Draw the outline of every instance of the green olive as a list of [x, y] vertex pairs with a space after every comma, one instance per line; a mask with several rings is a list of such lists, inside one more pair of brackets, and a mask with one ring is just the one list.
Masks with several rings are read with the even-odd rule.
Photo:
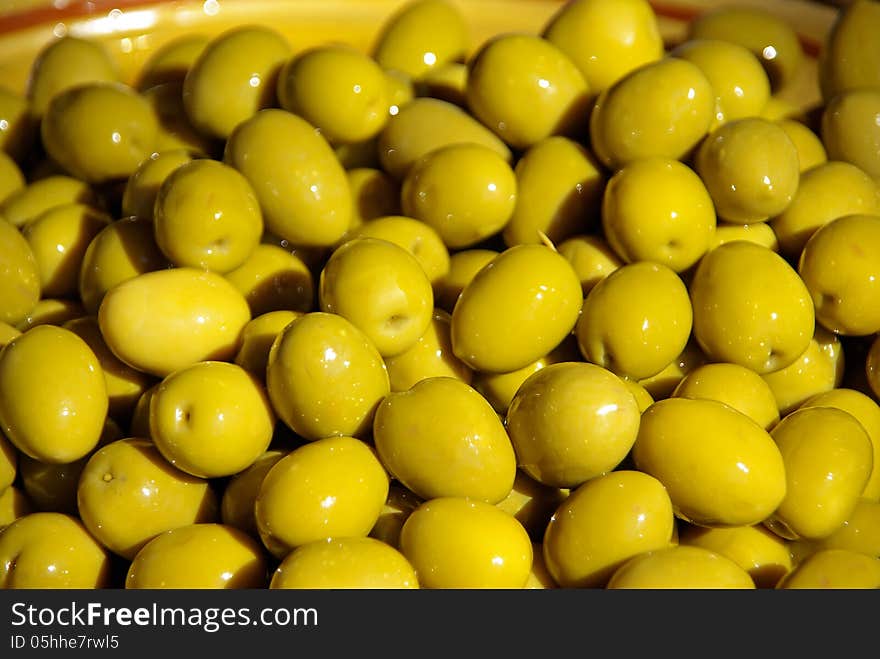
[[353, 167], [347, 168], [346, 172], [353, 201], [353, 207], [349, 229], [343, 240], [351, 233], [357, 230], [364, 222], [386, 216], [400, 215], [400, 187], [398, 182], [381, 169], [374, 167]]
[[829, 536], [841, 527], [854, 510], [870, 477], [873, 465], [873, 444], [863, 425], [852, 415], [839, 408], [806, 406], [785, 416], [770, 432], [779, 449], [784, 460], [787, 484], [785, 496], [772, 516], [764, 522], [772, 531], [787, 539], [821, 539]]
[[110, 215], [84, 204], [63, 204], [47, 210], [23, 227], [22, 233], [30, 245], [37, 263], [40, 276], [42, 297], [74, 297], [79, 289], [79, 277], [85, 253], [93, 238], [111, 223]]
[[86, 311], [91, 314], [96, 314], [105, 295], [112, 287], [139, 274], [161, 269], [168, 266], [168, 261], [156, 243], [154, 227], [150, 220], [137, 217], [127, 217], [113, 222], [106, 226], [90, 241], [82, 259], [79, 273], [78, 288], [79, 297]]
[[718, 216], [726, 221], [746, 224], [766, 220], [783, 212], [792, 201], [799, 185], [800, 169], [797, 148], [784, 130], [777, 123], [758, 117], [751, 117], [726, 123], [711, 134], [700, 146], [696, 155], [695, 166], [714, 202]]
[[516, 453], [520, 468], [537, 481], [551, 486], [572, 488], [614, 470], [628, 454], [637, 436], [640, 414], [635, 398], [622, 380], [602, 367], [582, 362], [564, 362], [547, 365], [528, 377], [518, 389], [506, 413], [505, 423]]
[[403, 181], [401, 191], [401, 206], [404, 214], [422, 221], [432, 227], [451, 250], [471, 247], [498, 232], [508, 223], [514, 211], [517, 197], [517, 179], [511, 166], [491, 148], [477, 144], [457, 143], [435, 149], [414, 164]]
[[698, 66], [706, 75], [716, 93], [716, 113], [713, 128], [732, 120], [760, 115], [769, 101], [771, 92], [769, 79], [759, 59], [746, 47], [736, 43], [715, 39], [691, 39], [674, 48], [670, 54], [692, 62]]
[[710, 360], [737, 363], [763, 374], [779, 370], [794, 363], [807, 349], [814, 334], [815, 310], [807, 286], [796, 270], [778, 254], [767, 247], [740, 240], [720, 245], [703, 256], [689, 285], [694, 314], [693, 335]]
[[450, 266], [449, 250], [436, 230], [429, 224], [413, 218], [399, 215], [385, 215], [365, 222], [351, 233], [351, 238], [368, 237], [382, 239], [394, 243], [410, 252], [420, 264], [432, 285], [436, 288], [443, 277], [448, 273]]
[[837, 218], [853, 214], [865, 214], [880, 215], [880, 188], [871, 177], [858, 167], [847, 162], [829, 161], [815, 166], [801, 175], [797, 191], [791, 202], [783, 212], [771, 219], [770, 225], [778, 239], [781, 253], [793, 260], [797, 260], [810, 237], [820, 228]]
[[438, 148], [461, 142], [469, 142], [489, 147], [508, 163], [512, 163], [512, 154], [509, 148], [501, 139], [464, 109], [443, 100], [425, 97], [415, 99], [400, 107], [398, 112], [387, 123], [378, 138], [377, 146], [381, 167], [395, 179], [402, 180], [416, 161]]
[[818, 78], [823, 98], [827, 101], [842, 91], [866, 87], [880, 87], [880, 43], [876, 38], [880, 25], [880, 7], [876, 3], [863, 0], [859, 0], [845, 4], [838, 13], [826, 38], [819, 54]]
[[624, 166], [611, 177], [605, 189], [602, 202], [602, 223], [605, 237], [619, 257], [629, 263], [646, 260], [660, 263], [679, 273], [690, 269], [709, 248], [712, 242], [716, 225], [715, 209], [709, 193], [699, 176], [688, 166], [676, 160], [654, 157], [639, 159]]
[[41, 278], [35, 255], [28, 242], [18, 229], [0, 218], [0, 273], [0, 287], [4, 292], [0, 302], [0, 320], [13, 326], [24, 321], [37, 304], [41, 296]]
[[222, 273], [228, 272], [242, 265], [260, 242], [264, 224], [259, 202], [251, 184], [238, 170], [222, 162], [209, 159], [197, 159], [185, 163], [174, 169], [162, 182], [157, 192], [154, 210], [154, 228], [157, 245], [171, 262], [178, 266], [202, 268]]
[[624, 262], [602, 236], [586, 234], [577, 234], [565, 240], [557, 246], [558, 251], [572, 264], [581, 281], [583, 293], [585, 297], [596, 284], [612, 272], [622, 266]]
[[599, 93], [633, 70], [662, 58], [664, 54], [664, 45], [659, 22], [651, 3], [646, 0], [620, 0], [610, 3], [599, 0], [574, 0], [563, 4], [543, 29], [543, 36], [567, 54], [578, 67], [589, 85], [591, 91]]
[[231, 28], [212, 38], [189, 68], [183, 82], [183, 101], [186, 112], [196, 129], [209, 136], [223, 139], [227, 138], [235, 127], [261, 109], [274, 106], [276, 102], [276, 87], [279, 70], [290, 55], [291, 48], [285, 37], [271, 27], [247, 24]]
[[186, 112], [182, 94], [182, 82], [172, 81], [152, 86], [140, 93], [151, 106], [158, 119], [159, 127], [155, 150], [159, 153], [174, 150], [185, 150], [194, 156], [207, 157], [217, 157], [222, 151], [223, 143], [220, 139], [199, 131], [193, 124]]
[[417, 0], [406, 4], [384, 21], [372, 51], [372, 56], [383, 68], [399, 71], [417, 79], [434, 68], [453, 61], [463, 60], [469, 48], [469, 29], [459, 9], [452, 3], [445, 0]]
[[275, 339], [268, 357], [266, 383], [271, 402], [280, 419], [305, 440], [315, 440], [325, 437], [347, 435], [361, 437], [369, 434], [376, 408], [391, 389], [386, 368], [376, 348], [360, 330], [342, 316], [320, 312], [312, 312], [299, 317], [288, 324]]
[[666, 489], [660, 481], [645, 473], [632, 470], [619, 470], [592, 479], [572, 492], [557, 508], [548, 524], [543, 540], [543, 552], [547, 567], [556, 582], [565, 587], [603, 587], [617, 569], [629, 559], [647, 551], [663, 549], [672, 545], [675, 525], [672, 503]]
[[270, 108], [259, 112], [237, 125], [225, 145], [224, 162], [241, 172], [253, 188], [260, 206], [267, 230], [296, 245], [307, 247], [329, 247], [335, 245], [347, 231], [351, 221], [353, 203], [345, 171], [326, 140], [307, 121], [285, 110]]
[[638, 158], [657, 156], [680, 159], [689, 155], [707, 133], [715, 116], [715, 93], [709, 80], [699, 67], [689, 61], [674, 57], [666, 57], [634, 70], [603, 91], [596, 100], [590, 118], [590, 136], [593, 149], [602, 162], [611, 169], [617, 169]]
[[39, 119], [43, 116], [54, 96], [66, 90], [81, 84], [97, 82], [119, 82], [119, 72], [116, 64], [109, 53], [101, 43], [93, 39], [65, 35], [50, 42], [40, 51], [32, 64], [27, 85], [27, 96], [32, 114]]
[[137, 216], [149, 220], [153, 219], [155, 203], [162, 182], [178, 167], [192, 160], [190, 153], [184, 149], [175, 149], [155, 153], [143, 161], [133, 173], [127, 179], [121, 202], [122, 213], [126, 216]]
[[544, 245], [524, 244], [508, 248], [478, 272], [462, 291], [452, 313], [452, 341], [454, 354], [473, 369], [491, 372], [509, 372], [525, 366], [550, 352], [573, 330], [583, 302], [581, 284], [571, 264], [553, 249]]
[[815, 310], [816, 321], [828, 330], [839, 334], [855, 336], [867, 336], [880, 331], [880, 285], [877, 280], [880, 275], [880, 215], [856, 213], [837, 218], [817, 230], [805, 244], [798, 262], [798, 272], [810, 294]]
[[583, 137], [587, 134], [589, 94], [588, 84], [571, 59], [551, 42], [538, 36], [522, 34], [505, 34], [488, 39], [468, 61], [467, 100], [470, 111], [509, 145], [519, 149], [526, 148], [552, 135], [565, 135], [571, 137]]
[[0, 148], [11, 156], [18, 162], [25, 162], [32, 155], [38, 134], [38, 122], [31, 113], [29, 101], [25, 96], [5, 87], [0, 86]]
[[278, 80], [278, 97], [281, 107], [300, 116], [316, 127], [331, 144], [352, 143], [367, 140], [377, 135], [389, 118], [386, 80], [382, 69], [373, 59], [352, 47], [329, 44], [301, 52], [289, 59], [281, 70]]
[[842, 92], [828, 101], [822, 110], [820, 131], [829, 159], [846, 161], [859, 167], [876, 180], [880, 180], [880, 124], [877, 119], [880, 115], [880, 88], [861, 88]]
[[248, 303], [253, 317], [279, 310], [303, 312], [313, 311], [315, 304], [315, 288], [314, 276], [306, 264], [297, 255], [274, 244], [261, 243], [256, 246], [242, 264], [224, 275], [244, 296]]
[[137, 89], [144, 90], [168, 83], [178, 83], [182, 84], [187, 72], [205, 48], [209, 42], [209, 37], [203, 34], [193, 33], [188, 33], [176, 37], [154, 50], [140, 68], [137, 79]]
[[513, 447], [502, 422], [487, 401], [469, 385], [453, 377], [441, 376], [421, 380], [408, 390], [389, 394], [377, 408], [373, 426], [373, 437], [378, 454], [389, 473], [410, 490], [423, 499], [442, 497], [465, 497], [495, 504], [504, 499], [512, 490], [516, 469], [516, 458]]
[[41, 124], [42, 142], [48, 154], [70, 174], [91, 183], [99, 183], [126, 178], [135, 172], [140, 163], [154, 152], [159, 130], [158, 118], [147, 100], [131, 88], [120, 83], [90, 83], [67, 89], [54, 96], [47, 108]]
[[567, 239], [596, 227], [599, 221], [602, 197], [605, 187], [607, 176], [598, 160], [590, 150], [579, 143], [564, 136], [551, 136], [534, 144], [520, 156], [515, 165], [516, 187], [516, 203], [512, 215], [503, 228], [503, 238], [506, 245], [542, 242], [541, 234], [557, 245]]
[[20, 228], [39, 215], [55, 206], [70, 203], [83, 203], [100, 207], [98, 195], [89, 183], [75, 177], [62, 174], [55, 174], [28, 183], [22, 188], [13, 193], [0, 204], [0, 214], [9, 223]]
[[793, 118], [785, 118], [776, 120], [778, 124], [786, 133], [795, 145], [798, 152], [801, 174], [815, 166], [827, 162], [828, 158], [824, 144], [817, 133], [801, 121]]
[[797, 76], [806, 59], [801, 43], [793, 26], [779, 15], [764, 7], [728, 6], [708, 10], [697, 16], [688, 27], [688, 38], [716, 39], [725, 40], [744, 46], [760, 59], [768, 74], [774, 93], [791, 83]]
[[24, 174], [15, 160], [6, 151], [0, 151], [0, 204], [11, 195], [23, 189], [26, 183]]
[[322, 311], [337, 314], [348, 320], [365, 334], [383, 357], [395, 356], [412, 347], [429, 327], [433, 312], [433, 293], [430, 281], [419, 261], [406, 249], [383, 239], [364, 237], [350, 240], [335, 250], [321, 271], [318, 288], [319, 304]]
[[580, 349], [586, 359], [621, 376], [627, 376], [638, 380], [656, 375], [676, 359], [688, 343], [693, 323], [693, 314], [687, 288], [679, 276], [670, 267], [651, 261], [640, 261], [625, 265], [610, 274], [591, 289], [584, 301], [575, 331]]
[[435, 285], [435, 304], [451, 314], [458, 299], [463, 289], [474, 277], [480, 270], [500, 253], [491, 249], [473, 248], [456, 251], [450, 254], [448, 271]]

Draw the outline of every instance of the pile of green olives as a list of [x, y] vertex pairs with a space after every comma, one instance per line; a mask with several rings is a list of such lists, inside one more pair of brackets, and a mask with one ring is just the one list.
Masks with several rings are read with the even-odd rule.
[[[790, 25], [768, 10], [731, 6], [703, 11], [671, 40], [649, 0], [566, 0], [545, 24], [475, 42], [461, 7], [451, 0], [410, 0], [384, 18], [368, 51], [337, 40], [302, 49], [269, 24], [250, 22], [213, 35], [186, 34], [161, 45], [129, 80], [100, 41], [65, 34], [46, 44], [32, 63], [24, 93], [0, 89], [0, 588], [880, 588], [880, 104], [880, 2], [858, 0], [839, 10], [814, 60]], [[785, 100], [785, 92], [812, 62], [819, 101], [807, 108]]]

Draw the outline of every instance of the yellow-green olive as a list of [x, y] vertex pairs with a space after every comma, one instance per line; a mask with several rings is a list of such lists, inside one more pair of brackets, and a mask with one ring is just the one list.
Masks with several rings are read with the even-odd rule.
[[509, 372], [525, 366], [546, 354], [560, 343], [575, 327], [582, 302], [581, 284], [570, 263], [553, 249], [541, 244], [524, 244], [508, 248], [477, 273], [462, 291], [452, 313], [452, 341], [454, 354], [471, 368], [491, 372]]
[[725, 40], [744, 46], [757, 56], [767, 71], [774, 94], [788, 85], [798, 76], [806, 58], [796, 31], [792, 25], [783, 18], [766, 8], [759, 6], [723, 6], [707, 10], [696, 17], [688, 26], [688, 38], [696, 38]]
[[865, 429], [854, 416], [838, 408], [810, 406], [795, 411], [784, 417], [771, 432], [784, 460], [787, 484], [785, 496], [774, 513], [765, 523], [772, 530], [784, 538], [793, 539], [802, 538], [817, 539], [829, 536], [841, 526], [853, 511], [871, 474], [873, 466], [873, 446]]
[[154, 152], [159, 131], [158, 119], [149, 103], [133, 89], [121, 83], [97, 82], [70, 88], [56, 95], [50, 103], [41, 122], [42, 143], [48, 153], [67, 173], [91, 183], [102, 183], [126, 178], [135, 172], [140, 163]]
[[253, 24], [246, 24], [233, 27], [215, 36], [206, 44], [185, 75], [182, 92], [185, 110], [192, 124], [201, 132], [212, 137], [227, 139], [237, 125], [262, 109], [275, 106], [276, 100], [276, 87], [279, 70], [291, 53], [291, 47], [284, 36], [271, 27]]
[[360, 330], [342, 316], [321, 312], [311, 312], [296, 319], [287, 325], [276, 338], [269, 353], [266, 376], [266, 383], [273, 407], [281, 420], [300, 436], [308, 440], [314, 440], [324, 437], [346, 435], [361, 437], [369, 434], [376, 408], [390, 390], [387, 370], [377, 349]]
[[102, 431], [109, 404], [105, 378], [97, 357], [85, 341], [72, 331], [52, 325], [43, 325], [26, 331], [9, 342], [0, 353], [0, 427], [5, 435], [19, 450], [35, 459], [53, 463], [72, 462], [86, 455], [96, 446]]
[[442, 497], [425, 501], [409, 515], [401, 530], [400, 549], [415, 569], [420, 585], [424, 588], [523, 588], [528, 580], [533, 558], [531, 541], [526, 530], [516, 518], [492, 505], [481, 501], [458, 497]]
[[707, 133], [715, 116], [715, 92], [706, 76], [695, 64], [681, 58], [665, 57], [630, 72], [599, 95], [590, 115], [590, 138], [594, 152], [607, 167], [615, 170], [636, 159], [653, 156], [681, 159], [689, 155]]
[[861, 494], [862, 497], [872, 501], [880, 501], [880, 405], [868, 394], [851, 388], [841, 387], [836, 387], [831, 390], [815, 394], [802, 403], [801, 407], [822, 406], [837, 408], [849, 413], [859, 421], [870, 437], [873, 447], [873, 469], [869, 480]]
[[502, 34], [486, 40], [468, 61], [467, 104], [474, 116], [491, 129], [509, 145], [518, 149], [524, 149], [552, 135], [563, 135], [575, 138], [586, 137], [588, 124], [589, 86], [580, 71], [568, 55], [548, 40], [536, 35], [522, 34]]
[[419, 78], [429, 71], [446, 63], [463, 60], [469, 49], [469, 27], [457, 6], [446, 0], [416, 0], [401, 7], [384, 21], [372, 50], [372, 56], [383, 68], [399, 71], [415, 78]]
[[39, 268], [41, 297], [75, 297], [79, 289], [79, 278], [85, 254], [94, 237], [111, 223], [109, 215], [86, 204], [74, 203], [58, 205], [44, 212], [26, 224], [21, 231], [30, 246]]
[[880, 45], [875, 37], [880, 27], [880, 8], [876, 3], [863, 0], [857, 0], [844, 5], [837, 14], [829, 32], [825, 38], [818, 59], [818, 79], [823, 99], [827, 101], [843, 91], [865, 87], [880, 87]]
[[314, 541], [297, 547], [286, 556], [273, 573], [270, 585], [272, 589], [412, 589], [420, 587], [414, 568], [398, 550], [381, 541], [368, 537], [348, 537]]
[[694, 336], [705, 353], [713, 360], [740, 364], [762, 374], [781, 369], [795, 362], [808, 347], [814, 333], [815, 313], [809, 290], [794, 268], [777, 253], [766, 247], [745, 241], [735, 241], [715, 247], [700, 260], [689, 287], [693, 308], [693, 324]]
[[597, 93], [602, 91], [633, 70], [662, 58], [664, 54], [664, 45], [659, 22], [652, 5], [646, 0], [618, 0], [612, 4], [599, 0], [575, 0], [562, 4], [543, 29], [542, 35], [568, 55], [583, 74], [591, 90]]
[[446, 376], [456, 378], [469, 385], [473, 376], [472, 370], [453, 354], [451, 340], [451, 315], [444, 310], [435, 308], [432, 319], [423, 335], [408, 349], [401, 354], [384, 358], [392, 391], [406, 391], [420, 381], [432, 377]]
[[439, 287], [439, 283], [448, 273], [450, 266], [450, 257], [449, 250], [438, 232], [429, 224], [411, 217], [396, 215], [384, 215], [365, 222], [349, 233], [351, 238], [368, 237], [381, 239], [394, 243], [410, 252], [420, 264], [435, 290]]
[[175, 37], [153, 51], [141, 66], [137, 78], [137, 89], [144, 90], [167, 83], [182, 83], [189, 69], [208, 44], [211, 39], [204, 34], [194, 33], [186, 33]]
[[783, 118], [775, 121], [783, 129], [795, 145], [797, 150], [801, 173], [805, 172], [815, 166], [828, 161], [826, 150], [821, 138], [809, 127], [802, 121], [791, 118]]
[[137, 168], [127, 179], [121, 201], [121, 209], [124, 216], [135, 216], [147, 219], [153, 219], [155, 203], [161, 184], [178, 167], [191, 161], [192, 157], [187, 149], [171, 149], [155, 153], [140, 163]]
[[517, 391], [506, 413], [505, 423], [521, 469], [541, 483], [558, 487], [572, 488], [615, 469], [629, 453], [638, 433], [640, 414], [635, 398], [621, 379], [602, 367], [582, 362], [563, 362], [546, 366], [527, 378]]
[[401, 207], [404, 214], [425, 222], [435, 230], [449, 249], [460, 249], [471, 247], [500, 231], [512, 217], [517, 199], [517, 179], [513, 170], [504, 158], [488, 147], [470, 143], [457, 143], [435, 149], [413, 164], [402, 183], [401, 194]]
[[785, 211], [797, 193], [800, 177], [800, 168], [797, 149], [787, 133], [776, 123], [760, 117], [749, 117], [728, 122], [716, 130], [703, 141], [696, 153], [695, 168], [705, 184], [714, 203], [718, 217], [730, 222], [746, 224], [767, 220]]
[[761, 525], [707, 528], [688, 524], [680, 533], [679, 540], [680, 545], [700, 547], [716, 553], [732, 560], [749, 573], [758, 588], [774, 588], [781, 578], [791, 570], [793, 565], [790, 549], [787, 542]]
[[681, 519], [705, 526], [751, 525], [763, 522], [774, 513], [786, 494], [786, 474], [782, 455], [771, 435], [748, 416], [721, 402], [707, 399], [690, 399], [675, 397], [656, 402], [642, 414], [638, 436], [633, 447], [633, 457], [636, 468], [654, 476], [667, 487], [676, 515]]
[[32, 64], [28, 79], [26, 91], [31, 113], [38, 118], [42, 117], [53, 98], [60, 93], [75, 86], [96, 82], [117, 82], [119, 78], [119, 71], [116, 63], [103, 45], [97, 40], [70, 35], [66, 35], [51, 41], [41, 49]]
[[558, 251], [572, 264], [581, 282], [583, 293], [585, 297], [596, 284], [624, 264], [623, 260], [620, 258], [604, 237], [587, 234], [578, 234], [565, 240], [557, 246]]
[[805, 351], [791, 364], [783, 368], [762, 375], [763, 379], [770, 387], [781, 415], [786, 415], [805, 402], [809, 397], [832, 390], [840, 385], [845, 375], [846, 359], [840, 337], [817, 324], [813, 337]]
[[453, 104], [439, 99], [424, 97], [414, 99], [400, 107], [398, 112], [387, 123], [379, 135], [376, 147], [382, 168], [395, 179], [402, 181], [414, 163], [437, 148], [463, 142], [478, 144], [491, 149], [510, 164], [513, 158], [510, 148], [495, 134], [465, 110]]
[[252, 317], [245, 297], [230, 283], [217, 273], [193, 268], [171, 268], [140, 274], [117, 285], [105, 294], [98, 311], [98, 318], [105, 341], [117, 357], [137, 370], [163, 377], [178, 369], [206, 359], [231, 360], [238, 349], [242, 329]]
[[674, 515], [669, 495], [659, 480], [640, 471], [620, 470], [590, 480], [573, 491], [557, 508], [550, 520], [543, 538], [543, 554], [546, 565], [555, 582], [564, 587], [604, 587], [616, 569], [629, 559], [644, 552], [665, 548], [673, 544]]
[[880, 114], [880, 88], [860, 88], [841, 92], [829, 100], [823, 107], [821, 116], [820, 133], [829, 159], [846, 161], [857, 166], [876, 180], [880, 179], [880, 124], [876, 121]]
[[586, 359], [607, 369], [620, 376], [628, 376], [638, 380], [656, 375], [672, 362], [686, 346], [692, 330], [692, 310], [687, 288], [679, 276], [667, 266], [653, 261], [638, 261], [620, 267], [594, 286], [585, 299], [575, 329], [580, 350]]
[[53, 512], [34, 512], [17, 519], [4, 529], [0, 537], [0, 587], [12, 589], [97, 589], [109, 587], [111, 581], [111, 562], [109, 552], [92, 536], [79, 519], [74, 516]]
[[113, 222], [103, 228], [89, 243], [81, 262], [78, 284], [78, 293], [86, 312], [96, 314], [105, 295], [113, 287], [140, 274], [163, 269], [170, 264], [156, 243], [154, 226], [148, 218], [128, 217]]
[[352, 143], [368, 140], [376, 136], [389, 118], [387, 88], [383, 70], [375, 60], [353, 47], [335, 44], [329, 44], [314, 47], [296, 54], [284, 64], [278, 78], [278, 97], [281, 107], [300, 116], [316, 127], [331, 144]]
[[253, 188], [264, 218], [266, 229], [295, 245], [311, 247], [329, 247], [337, 243], [349, 227], [353, 204], [345, 171], [327, 142], [307, 121], [285, 110], [270, 108], [261, 111], [236, 125], [225, 145], [224, 162], [241, 172]]
[[28, 183], [25, 187], [13, 193], [0, 204], [0, 214], [9, 223], [20, 228], [37, 216], [57, 205], [69, 203], [83, 203], [99, 207], [98, 196], [90, 184], [80, 179], [64, 174], [54, 174]]
[[316, 288], [313, 274], [307, 265], [297, 255], [274, 244], [262, 243], [255, 246], [245, 260], [236, 268], [223, 274], [244, 296], [254, 317], [267, 313], [280, 310], [306, 312], [314, 310]]
[[380, 459], [391, 474], [407, 488], [424, 499], [440, 497], [463, 497], [497, 503], [510, 493], [515, 478], [516, 458], [511, 441], [501, 420], [486, 400], [466, 383], [452, 377], [440, 376], [421, 380], [406, 391], [392, 393], [386, 396], [376, 411], [373, 426], [373, 437]]
[[514, 171], [516, 178], [516, 202], [512, 215], [502, 230], [505, 245], [542, 242], [542, 233], [562, 251], [558, 243], [597, 227], [600, 215], [601, 201], [607, 177], [597, 159], [590, 150], [572, 139], [562, 136], [552, 136], [535, 143], [518, 158]]
[[837, 218], [853, 214], [863, 214], [880, 215], [880, 188], [873, 179], [855, 165], [840, 161], [829, 161], [815, 166], [801, 175], [797, 191], [790, 204], [782, 213], [771, 219], [771, 225], [779, 241], [781, 253], [794, 261], [798, 259], [808, 239], [821, 227]]
[[41, 277], [36, 257], [30, 245], [17, 227], [0, 218], [0, 287], [3, 291], [3, 295], [0, 299], [0, 320], [11, 325], [16, 325], [24, 321], [37, 304], [41, 297]]
[[829, 330], [842, 335], [865, 336], [880, 331], [880, 215], [853, 214], [835, 219], [817, 230], [805, 244], [798, 262], [798, 272], [808, 290], [815, 308], [816, 321]]
[[748, 572], [732, 560], [720, 554], [701, 547], [686, 545], [679, 545], [642, 553], [630, 559], [618, 568], [611, 577], [606, 587], [610, 589], [713, 589], [755, 589], [755, 584]]
[[378, 518], [388, 494], [389, 477], [370, 445], [351, 437], [340, 436], [321, 439], [296, 448], [272, 466], [261, 483], [254, 509], [260, 536], [266, 546], [275, 556], [282, 558], [293, 549], [313, 541], [336, 537], [366, 537]]
[[780, 420], [780, 413], [773, 391], [768, 383], [752, 370], [740, 365], [722, 362], [701, 365], [685, 375], [673, 392], [673, 396], [688, 398], [705, 398], [722, 402], [747, 415], [766, 430], [770, 430]]
[[394, 243], [376, 238], [363, 237], [350, 240], [337, 248], [326, 262], [319, 277], [318, 296], [321, 311], [341, 315], [365, 334], [383, 357], [390, 357], [401, 353], [412, 347], [424, 333], [431, 321], [434, 305], [431, 283], [421, 264], [410, 252]]
[[815, 552], [801, 562], [778, 583], [777, 589], [880, 589], [880, 559], [855, 551], [843, 549], [826, 549]]
[[666, 265], [676, 272], [682, 272], [692, 267], [710, 247], [716, 226], [715, 208], [708, 191], [698, 175], [689, 167], [679, 161], [666, 158], [653, 157], [636, 160], [625, 165], [610, 178], [604, 192], [602, 204], [602, 223], [605, 238], [621, 259], [628, 263], [639, 261], [652, 261]]
[[691, 39], [674, 48], [669, 54], [692, 62], [698, 66], [706, 75], [716, 92], [716, 113], [713, 128], [733, 120], [761, 115], [770, 98], [771, 90], [770, 81], [759, 59], [744, 46], [736, 43], [717, 39]]

